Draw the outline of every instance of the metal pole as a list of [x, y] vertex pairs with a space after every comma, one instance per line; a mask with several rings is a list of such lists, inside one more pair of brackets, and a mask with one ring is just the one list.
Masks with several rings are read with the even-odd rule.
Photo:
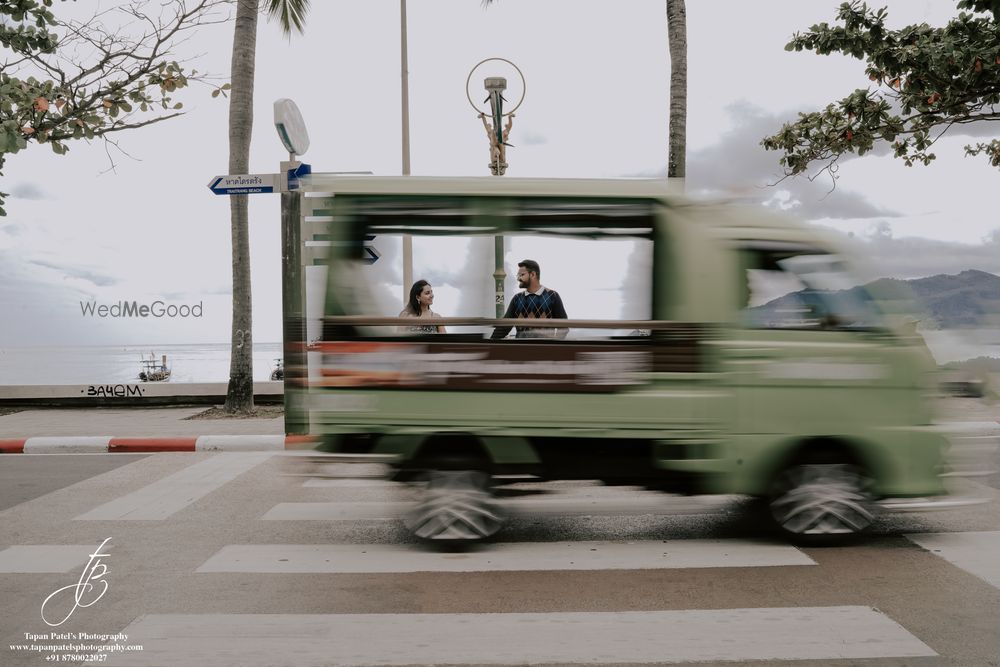
[[[282, 301], [283, 321], [283, 339], [284, 389], [283, 393], [285, 434], [304, 434], [310, 431], [304, 414], [300, 409], [301, 383], [308, 377], [306, 345], [307, 339], [305, 308], [303, 302], [304, 292], [304, 273], [301, 254], [301, 194], [297, 191], [281, 192]], [[296, 167], [298, 163], [292, 160], [281, 163], [281, 178], [287, 178], [288, 170]]]
[[495, 282], [495, 310], [497, 319], [503, 318], [505, 311], [505, 278], [506, 276], [504, 264], [504, 238], [501, 234], [495, 237], [495, 271], [493, 275]]
[[[400, 0], [401, 32], [401, 72], [402, 136], [402, 173], [405, 177], [410, 174], [409, 120], [408, 99], [408, 73], [406, 0]], [[403, 274], [402, 299], [403, 303], [407, 302], [409, 288], [413, 282], [412, 259], [412, 237], [407, 234], [403, 234]]]
[[401, 32], [401, 92], [402, 114], [402, 175], [410, 175], [409, 123], [408, 98], [408, 61], [406, 0], [400, 0]]

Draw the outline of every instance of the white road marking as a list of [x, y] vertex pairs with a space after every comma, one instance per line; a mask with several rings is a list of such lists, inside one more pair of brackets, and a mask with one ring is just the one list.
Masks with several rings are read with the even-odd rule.
[[0, 573], [63, 573], [78, 569], [87, 564], [90, 556], [100, 545], [16, 545], [0, 551]]
[[653, 492], [643, 492], [629, 496], [604, 494], [585, 495], [571, 494], [556, 496], [530, 496], [501, 500], [501, 506], [512, 514], [531, 515], [579, 516], [659, 515], [698, 514], [717, 511], [733, 502], [733, 496], [703, 496], [687, 497], [669, 496]]
[[110, 655], [106, 664], [139, 667], [146, 665], [293, 665], [310, 664], [341, 665], [487, 664], [494, 665], [560, 663], [572, 664], [776, 660], [817, 660], [899, 658], [938, 655], [885, 614], [865, 606], [616, 612], [437, 614], [225, 615], [145, 614], [123, 630], [131, 643], [143, 645], [142, 652]]
[[193, 503], [274, 455], [273, 451], [247, 453], [221, 453], [183, 469], [141, 489], [104, 504], [76, 517], [75, 520], [163, 520]]
[[984, 532], [938, 533], [912, 534], [906, 537], [913, 542], [962, 569], [984, 580], [996, 588], [1000, 588], [1000, 531]]
[[308, 488], [377, 488], [387, 490], [396, 490], [398, 485], [394, 482], [381, 479], [359, 478], [349, 478], [317, 479], [313, 478], [304, 482], [302, 486]]
[[815, 562], [796, 548], [787, 545], [738, 540], [693, 539], [623, 543], [607, 541], [497, 544], [480, 551], [457, 553], [437, 553], [417, 545], [231, 545], [224, 547], [196, 570], [201, 573], [377, 573], [652, 569], [794, 566], [813, 566]]
[[399, 502], [301, 502], [297, 503], [280, 503], [265, 513], [261, 518], [265, 520], [312, 520], [335, 521], [380, 520], [394, 520], [399, 518], [409, 504]]
[[[718, 512], [733, 502], [734, 496], [671, 497], [659, 494], [655, 497], [634, 496], [630, 497], [586, 497], [573, 495], [533, 496], [499, 499], [500, 508], [511, 514], [529, 516], [633, 516], [648, 515], [661, 516]], [[395, 500], [391, 501], [346, 502], [307, 502], [279, 503], [263, 515], [263, 520], [311, 520], [332, 521], [397, 520], [413, 503]]]

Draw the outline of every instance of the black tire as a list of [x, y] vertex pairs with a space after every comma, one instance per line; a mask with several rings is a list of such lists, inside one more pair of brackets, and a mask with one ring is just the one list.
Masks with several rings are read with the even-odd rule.
[[483, 470], [453, 465], [442, 465], [419, 474], [418, 483], [422, 485], [420, 496], [415, 505], [402, 519], [410, 532], [421, 540], [443, 544], [469, 543], [490, 537], [502, 527], [504, 518], [495, 499], [489, 473]]
[[871, 480], [859, 466], [844, 462], [825, 462], [821, 461], [800, 461], [786, 467], [775, 479], [768, 497], [768, 508], [771, 519], [782, 533], [796, 542], [817, 546], [844, 543], [866, 531], [875, 520], [875, 508], [871, 492]]

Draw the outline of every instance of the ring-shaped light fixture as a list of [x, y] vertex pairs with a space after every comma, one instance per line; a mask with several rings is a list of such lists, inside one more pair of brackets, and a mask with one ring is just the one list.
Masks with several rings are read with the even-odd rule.
[[513, 113], [522, 103], [524, 99], [526, 88], [526, 84], [524, 76], [520, 69], [514, 63], [507, 59], [499, 57], [491, 57], [481, 61], [474, 66], [467, 77], [466, 86], [467, 97], [471, 105], [477, 112], [489, 115], [489, 112], [481, 110], [473, 101], [469, 89], [469, 84], [475, 71], [482, 65], [491, 61], [501, 61], [507, 63], [515, 69], [521, 79], [522, 85], [522, 94], [520, 99], [516, 105], [509, 111], [503, 113], [503, 116], [507, 116]]

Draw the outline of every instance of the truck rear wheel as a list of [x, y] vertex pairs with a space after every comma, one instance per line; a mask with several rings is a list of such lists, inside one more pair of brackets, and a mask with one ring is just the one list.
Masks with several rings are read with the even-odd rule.
[[425, 485], [414, 508], [404, 516], [404, 524], [416, 536], [424, 540], [440, 542], [460, 542], [484, 539], [496, 533], [502, 525], [503, 517], [493, 494], [490, 476], [487, 472], [475, 469], [431, 469], [422, 474]]
[[782, 531], [796, 540], [818, 544], [831, 544], [861, 533], [869, 527], [874, 519], [874, 507], [870, 490], [871, 481], [858, 466], [847, 463], [799, 462], [788, 467], [775, 479], [769, 498], [770, 516]]

